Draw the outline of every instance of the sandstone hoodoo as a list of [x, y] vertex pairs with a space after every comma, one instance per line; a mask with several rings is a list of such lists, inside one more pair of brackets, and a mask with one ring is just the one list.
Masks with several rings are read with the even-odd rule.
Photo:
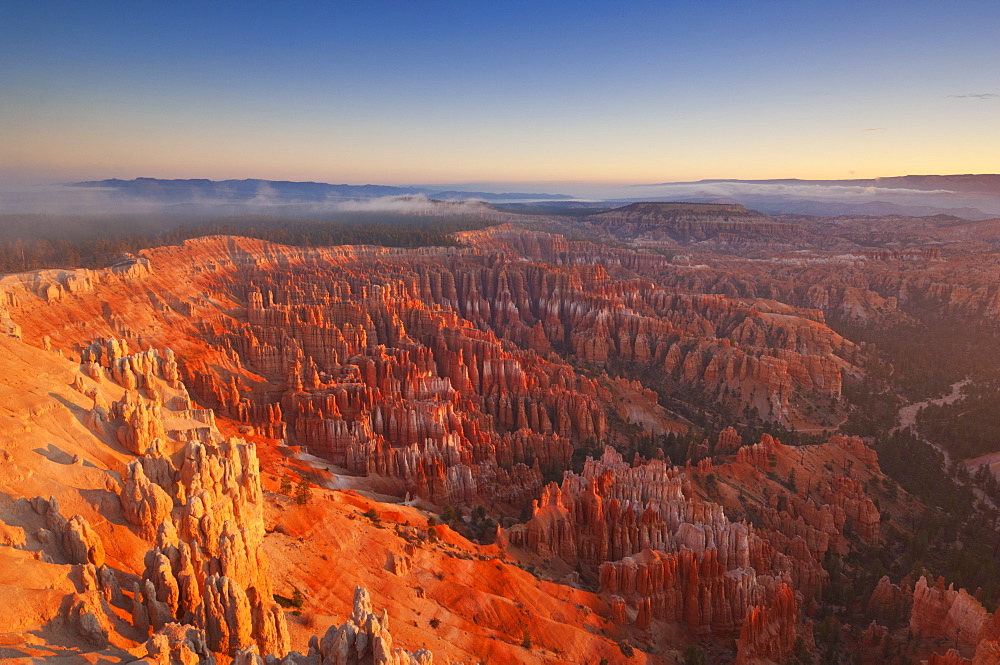
[[[914, 301], [945, 315], [989, 314], [996, 305], [983, 282], [957, 292], [947, 277], [960, 269], [949, 249], [844, 249], [845, 237], [820, 236], [808, 221], [777, 220], [733, 205], [639, 204], [575, 220], [580, 235], [567, 239], [567, 219], [550, 218], [530, 230], [511, 212], [505, 224], [455, 234], [459, 246], [398, 249], [371, 246], [295, 247], [239, 237], [211, 236], [149, 249], [106, 270], [45, 270], [0, 277], [3, 364], [0, 423], [0, 595], [12, 608], [0, 625], [2, 657], [46, 659], [69, 652], [130, 662], [342, 663], [519, 662], [809, 662], [810, 654], [858, 653], [863, 662], [990, 662], [997, 652], [996, 589], [958, 554], [940, 556], [933, 541], [967, 553], [981, 545], [966, 535], [988, 529], [993, 489], [984, 476], [956, 475], [945, 497], [911, 482], [899, 453], [917, 434], [899, 431], [893, 449], [874, 423], [894, 392], [894, 366], [865, 331], [889, 321], [915, 326]], [[926, 532], [924, 523], [961, 500], [970, 507], [961, 524]], [[809, 261], [781, 249], [790, 242], [812, 248]]]

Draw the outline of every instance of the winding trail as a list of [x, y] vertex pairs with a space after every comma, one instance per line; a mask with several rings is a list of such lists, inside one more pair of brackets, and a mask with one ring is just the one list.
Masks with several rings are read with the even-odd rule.
[[938, 398], [929, 399], [919, 402], [910, 403], [900, 408], [898, 418], [900, 424], [889, 433], [893, 433], [898, 430], [907, 427], [911, 427], [915, 425], [916, 417], [917, 413], [925, 407], [931, 405], [938, 406], [952, 403], [958, 400], [961, 396], [961, 389], [972, 381], [970, 378], [966, 378], [953, 384], [949, 394]]
[[[953, 403], [962, 397], [962, 388], [971, 382], [971, 378], [966, 378], [953, 384], [948, 394], [938, 398], [934, 398], [908, 404], [900, 408], [898, 415], [899, 424], [890, 431], [890, 435], [909, 426], [916, 433], [915, 423], [918, 412], [927, 406], [939, 406]], [[921, 437], [922, 441], [930, 445], [943, 455], [946, 469], [951, 467], [952, 461], [948, 451], [935, 444]]]

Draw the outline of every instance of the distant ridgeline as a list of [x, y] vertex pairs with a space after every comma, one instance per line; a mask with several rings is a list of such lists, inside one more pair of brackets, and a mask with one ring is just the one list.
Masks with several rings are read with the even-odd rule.
[[252, 179], [215, 181], [206, 179], [176, 179], [136, 178], [132, 180], [111, 179], [74, 183], [70, 186], [106, 189], [118, 197], [144, 199], [156, 202], [201, 204], [206, 203], [309, 203], [393, 197], [423, 197], [442, 200], [483, 200], [487, 201], [532, 200], [568, 200], [574, 197], [558, 194], [511, 192], [505, 193], [447, 190], [430, 187], [404, 187], [368, 184], [358, 185]]
[[854, 187], [873, 187], [885, 189], [908, 189], [926, 191], [941, 190], [945, 191], [995, 195], [1000, 194], [1000, 174], [956, 174], [952, 175], [912, 175], [854, 179], [811, 180], [794, 178], [746, 180], [736, 179], [704, 179], [696, 182], [703, 184], [726, 183], [735, 183], [765, 185], [802, 185]]

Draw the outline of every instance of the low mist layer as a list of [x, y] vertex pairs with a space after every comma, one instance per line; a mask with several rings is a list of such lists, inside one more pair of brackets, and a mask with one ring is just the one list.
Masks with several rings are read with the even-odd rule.
[[641, 185], [603, 185], [592, 183], [561, 183], [552, 187], [562, 193], [538, 193], [525, 183], [479, 183], [468, 187], [460, 185], [420, 186], [355, 185], [259, 180], [163, 180], [150, 178], [114, 179], [62, 185], [0, 188], [0, 213], [87, 214], [163, 213], [219, 216], [261, 214], [288, 217], [324, 218], [354, 212], [390, 212], [421, 215], [477, 214], [499, 205], [544, 210], [604, 202], [612, 204], [654, 200], [723, 203], [738, 203], [768, 214], [801, 214], [819, 216], [860, 215], [887, 215], [928, 216], [945, 214], [975, 221], [1000, 216], [1000, 175], [935, 175], [849, 180], [709, 180]]

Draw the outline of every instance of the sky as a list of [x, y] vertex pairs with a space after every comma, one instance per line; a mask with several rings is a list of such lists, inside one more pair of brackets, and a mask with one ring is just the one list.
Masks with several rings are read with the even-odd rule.
[[352, 2], [50, 2], [0, 3], [0, 183], [49, 183], [118, 177], [287, 179], [361, 184], [499, 183], [559, 191], [558, 183], [656, 183], [714, 178], [857, 178], [922, 173], [1000, 173], [1000, 2], [725, 2], [560, 2]]

